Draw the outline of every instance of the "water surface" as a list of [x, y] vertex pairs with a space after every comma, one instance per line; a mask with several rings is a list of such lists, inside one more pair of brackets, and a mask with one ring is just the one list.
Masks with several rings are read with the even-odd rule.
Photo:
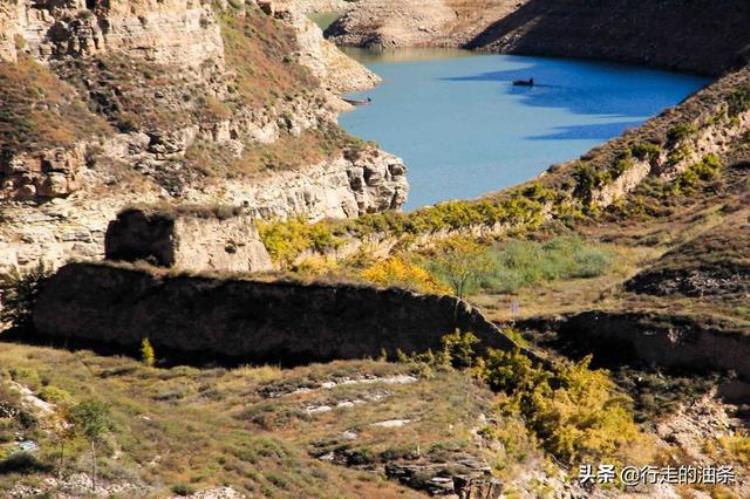
[[[347, 51], [385, 79], [377, 89], [350, 95], [354, 98], [372, 97], [373, 102], [341, 117], [341, 125], [354, 135], [377, 142], [386, 150], [402, 157], [407, 164], [411, 190], [406, 209], [413, 209], [447, 199], [471, 198], [525, 181], [537, 175], [551, 164], [572, 159], [680, 101], [710, 81], [701, 77], [647, 69], [634, 66], [585, 61], [503, 55], [479, 55], [466, 51], [429, 49], [425, 50], [402, 50], [377, 54], [360, 50]], [[532, 78], [538, 83], [533, 88], [513, 87], [512, 80]]]

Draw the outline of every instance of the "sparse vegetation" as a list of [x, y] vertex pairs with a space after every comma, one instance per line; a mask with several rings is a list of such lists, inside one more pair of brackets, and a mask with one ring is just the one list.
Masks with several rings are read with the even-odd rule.
[[479, 283], [482, 289], [492, 292], [511, 293], [523, 287], [564, 279], [597, 277], [608, 270], [612, 262], [613, 255], [604, 249], [586, 243], [581, 239], [573, 237], [560, 237], [542, 243], [519, 240], [512, 240], [489, 251], [487, 255], [491, 262], [489, 271], [484, 273]]
[[100, 442], [104, 434], [108, 429], [109, 412], [107, 407], [99, 401], [95, 399], [88, 399], [83, 401], [71, 408], [69, 417], [74, 427], [74, 431], [82, 436], [88, 441], [91, 450], [92, 468], [91, 475], [94, 489], [96, 489], [97, 469], [97, 446]]
[[4, 153], [15, 153], [54, 147], [67, 147], [82, 139], [98, 135], [106, 135], [111, 132], [104, 120], [90, 112], [71, 87], [58, 79], [49, 69], [26, 56], [22, 56], [16, 64], [0, 63], [0, 100], [3, 104], [3, 111], [0, 115], [0, 143]]
[[670, 128], [667, 132], [667, 138], [672, 144], [676, 144], [683, 141], [688, 138], [694, 135], [698, 132], [698, 128], [695, 124], [688, 122], [683, 122], [677, 124]]
[[491, 268], [486, 249], [472, 240], [461, 238], [452, 238], [441, 242], [430, 256], [429, 265], [431, 269], [438, 277], [449, 285], [456, 296], [462, 298], [475, 289], [481, 277], [488, 273]]
[[659, 157], [662, 150], [659, 145], [649, 142], [640, 142], [630, 147], [631, 154], [635, 157], [642, 161], [646, 160], [650, 162], [655, 162]]

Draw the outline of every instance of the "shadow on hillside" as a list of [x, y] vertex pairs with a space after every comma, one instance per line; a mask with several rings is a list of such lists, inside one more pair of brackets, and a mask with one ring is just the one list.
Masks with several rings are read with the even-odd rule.
[[723, 0], [708, 2], [677, 0], [646, 2], [639, 0], [602, 0], [591, 2], [576, 0], [529, 0], [512, 13], [492, 24], [465, 45], [468, 49], [487, 48], [508, 53], [553, 55], [625, 61], [716, 75], [731, 67], [739, 67], [747, 63], [750, 43], [750, 30], [746, 30], [746, 21], [750, 16], [750, 2]]
[[[141, 358], [140, 347], [135, 345], [131, 347], [88, 340], [45, 336], [38, 333], [14, 329], [10, 329], [0, 333], [0, 345], [7, 343], [65, 350], [72, 353], [80, 351], [90, 351], [100, 356], [112, 356], [129, 357], [137, 360]], [[290, 368], [313, 363], [308, 359], [297, 358], [277, 359], [265, 361], [257, 359], [223, 356], [213, 353], [209, 355], [201, 352], [189, 353], [158, 347], [156, 353], [157, 367], [168, 368], [183, 365], [204, 369], [220, 368], [234, 368], [247, 365], [271, 365]]]

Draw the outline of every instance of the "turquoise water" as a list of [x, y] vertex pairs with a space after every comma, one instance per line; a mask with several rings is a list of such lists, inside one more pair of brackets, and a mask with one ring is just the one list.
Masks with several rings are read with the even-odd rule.
[[[377, 89], [350, 95], [354, 98], [372, 97], [373, 102], [341, 117], [342, 126], [356, 136], [378, 142], [383, 148], [403, 158], [407, 164], [411, 190], [406, 209], [412, 209], [450, 199], [471, 198], [525, 181], [535, 176], [552, 164], [575, 158], [597, 145], [675, 104], [708, 82], [705, 78], [608, 63], [501, 55], [479, 55], [458, 51], [403, 51], [378, 55], [352, 50], [354, 55], [383, 78], [384, 83]], [[537, 84], [534, 88], [512, 87], [512, 80], [534, 78]]]

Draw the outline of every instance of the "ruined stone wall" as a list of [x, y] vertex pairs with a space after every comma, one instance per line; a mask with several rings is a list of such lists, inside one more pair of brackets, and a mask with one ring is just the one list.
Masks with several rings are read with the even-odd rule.
[[45, 284], [34, 310], [34, 323], [39, 333], [46, 336], [99, 342], [132, 348], [147, 336], [156, 348], [180, 352], [206, 360], [212, 357], [225, 357], [245, 361], [293, 363], [378, 356], [383, 348], [393, 357], [398, 349], [408, 353], [440, 348], [442, 336], [458, 328], [473, 332], [480, 338], [482, 347], [514, 348], [515, 344], [477, 311], [456, 298], [420, 295], [396, 289], [388, 290], [342, 285], [308, 285], [190, 277], [160, 277], [144, 271], [97, 264], [70, 264], [65, 266]]
[[160, 266], [198, 272], [213, 271], [249, 273], [273, 270], [273, 263], [250, 217], [238, 215], [219, 217], [212, 213], [201, 216], [195, 213], [171, 214], [157, 212], [151, 213], [136, 208], [119, 213], [117, 219], [109, 223], [105, 241], [105, 251], [107, 259], [133, 262], [141, 260]]
[[573, 341], [591, 351], [601, 360], [612, 359], [617, 363], [628, 362], [642, 363], [651, 366], [666, 368], [686, 369], [692, 372], [705, 372], [713, 370], [727, 371], [732, 370], [745, 379], [750, 381], [750, 331], [726, 330], [719, 325], [701, 324], [685, 316], [661, 316], [654, 314], [596, 311], [592, 311], [555, 321], [536, 320], [522, 326], [538, 329], [547, 327], [557, 330], [562, 338]]

